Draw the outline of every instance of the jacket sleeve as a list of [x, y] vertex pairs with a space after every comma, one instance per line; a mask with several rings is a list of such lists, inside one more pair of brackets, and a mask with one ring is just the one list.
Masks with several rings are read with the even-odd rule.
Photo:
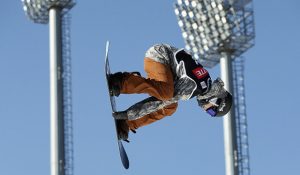
[[151, 113], [159, 110], [171, 104], [178, 102], [178, 96], [177, 98], [176, 96], [171, 99], [166, 101], [162, 101], [154, 97], [150, 97], [143, 100], [135, 104], [129, 108], [127, 110], [128, 120], [136, 120]]

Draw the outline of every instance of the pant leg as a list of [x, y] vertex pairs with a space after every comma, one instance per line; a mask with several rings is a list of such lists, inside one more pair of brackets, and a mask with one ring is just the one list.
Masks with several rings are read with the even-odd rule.
[[124, 80], [122, 84], [121, 93], [125, 94], [142, 93], [146, 93], [153, 97], [151, 97], [140, 102], [130, 107], [127, 111], [128, 114], [134, 118], [136, 117], [138, 119], [131, 120], [127, 120], [128, 125], [130, 129], [137, 129], [140, 127], [150, 124], [167, 116], [171, 115], [176, 111], [177, 107], [177, 103], [172, 103], [164, 102], [172, 99], [174, 95], [174, 82], [173, 77], [170, 66], [154, 60], [154, 59], [146, 57], [144, 60], [144, 69], [147, 74], [147, 78], [132, 74], [130, 74], [124, 78]]
[[177, 103], [173, 103], [155, 112], [153, 112], [142, 117], [136, 120], [127, 120], [127, 123], [129, 127], [129, 129], [131, 129], [135, 130], [139, 128], [140, 127], [145, 126], [161, 119], [167, 116], [171, 116], [176, 110], [178, 105]]
[[174, 94], [174, 83], [173, 76], [171, 70], [169, 66], [159, 62], [154, 61], [154, 60], [149, 58], [145, 58], [144, 61], [144, 67], [145, 71], [147, 74], [147, 78], [134, 74], [129, 74], [125, 76], [122, 83], [121, 90], [120, 92], [124, 94], [145, 93], [149, 94], [151, 96], [155, 97], [160, 100], [168, 100], [172, 98]]

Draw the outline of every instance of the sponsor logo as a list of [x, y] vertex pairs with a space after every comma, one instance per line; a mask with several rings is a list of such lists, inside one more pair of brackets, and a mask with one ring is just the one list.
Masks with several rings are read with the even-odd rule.
[[206, 69], [199, 67], [193, 70], [192, 71], [195, 76], [199, 79], [201, 79], [206, 76], [208, 75], [208, 71]]

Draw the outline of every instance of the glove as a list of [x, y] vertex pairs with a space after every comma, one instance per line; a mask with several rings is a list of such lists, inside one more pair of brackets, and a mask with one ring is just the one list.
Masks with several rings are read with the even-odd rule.
[[217, 78], [212, 84], [211, 88], [208, 92], [203, 95], [199, 95], [197, 96], [197, 100], [209, 100], [213, 98], [222, 98], [226, 97], [227, 93], [227, 92], [224, 88], [224, 82], [219, 78]]

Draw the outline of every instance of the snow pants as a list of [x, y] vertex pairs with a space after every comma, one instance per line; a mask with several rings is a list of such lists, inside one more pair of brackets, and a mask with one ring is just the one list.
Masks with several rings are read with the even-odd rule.
[[[164, 101], [170, 100], [174, 95], [174, 82], [172, 72], [170, 66], [156, 61], [152, 58], [145, 57], [144, 62], [144, 69], [147, 74], [147, 78], [134, 74], [129, 74], [123, 79], [121, 91], [122, 94], [135, 94], [146, 93], [150, 95], [151, 97], [140, 102], [141, 103], [146, 103], [152, 100], [157, 101], [159, 100]], [[136, 129], [142, 126], [147, 125], [161, 119], [167, 116], [171, 116], [177, 109], [177, 103], [173, 103], [162, 108], [138, 118], [134, 120], [127, 120], [128, 125], [130, 129]]]

